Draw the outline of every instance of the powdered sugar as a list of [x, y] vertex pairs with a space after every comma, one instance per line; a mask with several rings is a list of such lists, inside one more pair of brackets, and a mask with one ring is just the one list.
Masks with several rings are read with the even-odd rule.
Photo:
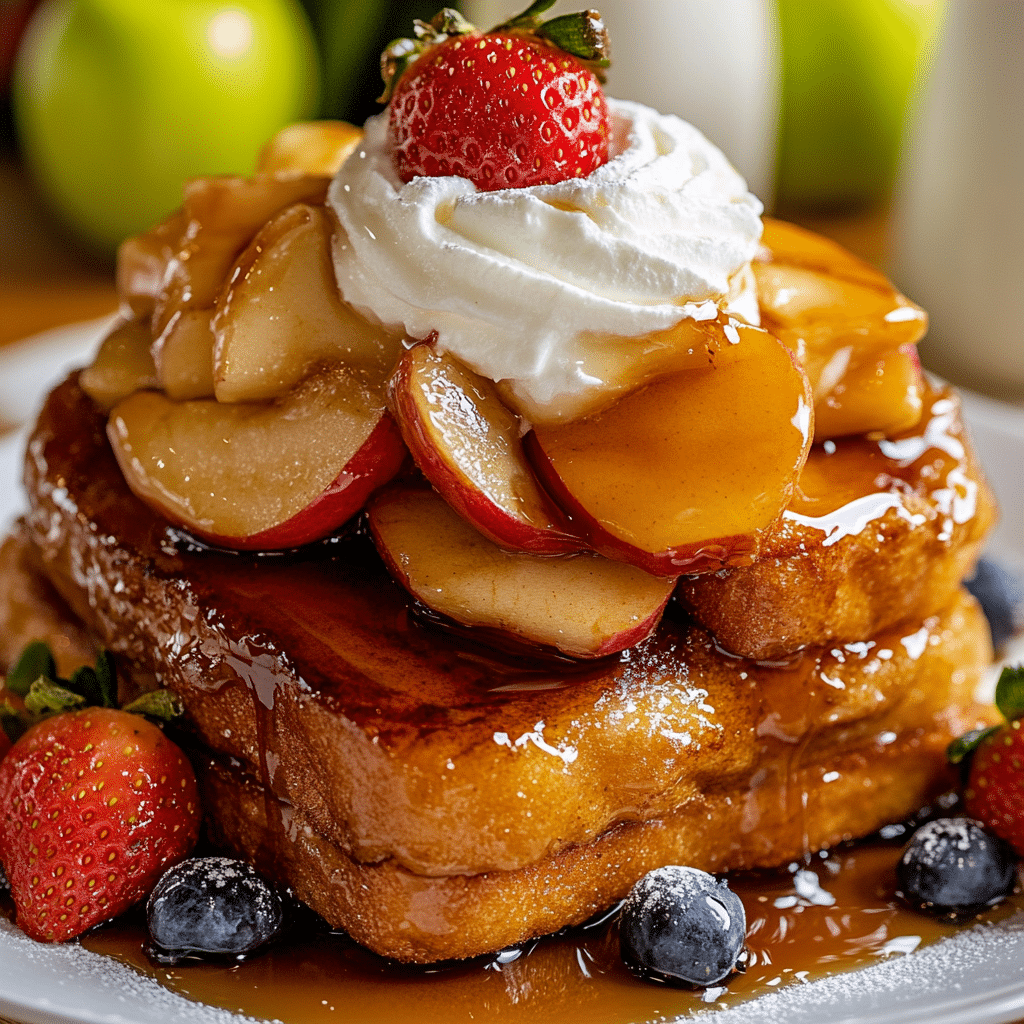
[[0, 973], [4, 977], [0, 994], [0, 1014], [13, 1016], [22, 1021], [52, 1021], [55, 1017], [96, 1024], [244, 1024], [253, 1019], [185, 999], [116, 960], [90, 951], [76, 943], [43, 945], [26, 937], [11, 923], [0, 918]]
[[797, 1024], [827, 1021], [831, 1024], [880, 1024], [897, 1021], [903, 1024], [983, 1024], [1013, 1020], [1024, 1014], [1024, 912], [996, 925], [978, 925], [941, 942], [905, 956], [897, 956], [870, 967], [805, 984], [797, 982], [747, 1004], [730, 1009], [706, 1008], [717, 1024]]

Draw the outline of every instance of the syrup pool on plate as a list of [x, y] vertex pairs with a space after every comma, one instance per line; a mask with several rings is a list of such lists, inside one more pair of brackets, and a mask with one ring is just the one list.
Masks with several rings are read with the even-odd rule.
[[[86, 948], [124, 961], [179, 995], [254, 1017], [304, 1024], [350, 1021], [409, 1022], [511, 1021], [520, 1024], [547, 1024], [563, 1013], [580, 1024], [619, 1024], [680, 1017], [713, 1003], [727, 1007], [788, 985], [799, 984], [908, 953], [955, 933], [961, 927], [908, 909], [896, 899], [894, 867], [910, 830], [892, 825], [887, 836], [811, 857], [783, 872], [735, 876], [730, 880], [746, 908], [748, 965], [724, 984], [701, 992], [638, 980], [621, 964], [614, 916], [500, 954], [455, 965], [408, 967], [379, 958], [341, 935], [304, 927], [267, 952], [242, 963], [186, 962], [173, 967], [154, 966], [145, 955], [145, 917], [139, 909], [81, 939]], [[979, 920], [993, 923], [1024, 907], [1020, 891]]]

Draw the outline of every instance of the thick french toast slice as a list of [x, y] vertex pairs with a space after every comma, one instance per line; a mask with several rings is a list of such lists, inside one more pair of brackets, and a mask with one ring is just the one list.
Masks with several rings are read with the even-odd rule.
[[[679, 863], [714, 871], [780, 865], [907, 816], [956, 782], [945, 763], [945, 748], [952, 736], [977, 721], [970, 694], [988, 651], [987, 625], [971, 598], [965, 595], [906, 639], [913, 650], [899, 657], [900, 697], [887, 699], [867, 681], [883, 661], [855, 656], [830, 668], [829, 684], [836, 702], [824, 705], [799, 686], [771, 696], [779, 702], [752, 728], [749, 720], [731, 720], [727, 701], [713, 717], [723, 727], [725, 760], [743, 764], [743, 770], [710, 778], [691, 764], [693, 786], [677, 796], [678, 803], [653, 817], [626, 817], [588, 841], [563, 846], [516, 870], [439, 876], [412, 873], [393, 859], [361, 864], [325, 837], [305, 809], [274, 797], [238, 764], [209, 756], [196, 763], [215, 839], [278, 878], [286, 879], [302, 900], [374, 951], [403, 960], [427, 962], [495, 951], [582, 921], [622, 898], [642, 875], [660, 865]], [[854, 694], [851, 704], [876, 701], [881, 707], [870, 741], [857, 726], [835, 731], [828, 742], [805, 741], [808, 714], [844, 718], [851, 712], [845, 697]], [[647, 740], [658, 724], [656, 714], [635, 731], [637, 763], [651, 765]], [[786, 690], [784, 680], [765, 672], [750, 689]], [[709, 701], [715, 701], [718, 672], [711, 671]], [[880, 638], [873, 650], [882, 653], [891, 639]], [[502, 828], [501, 810], [496, 808], [493, 827]], [[451, 831], [462, 834], [462, 822], [450, 820]]]
[[[715, 739], [704, 770], [699, 756], [670, 766], [682, 775], [665, 787], [675, 800], [651, 817], [638, 805], [589, 840], [549, 844], [549, 851], [515, 869], [452, 873], [415, 872], [393, 855], [366, 863], [324, 824], [317, 782], [332, 771], [332, 764], [311, 765], [306, 786], [280, 785], [292, 755], [250, 763], [199, 745], [192, 752], [202, 789], [208, 831], [215, 841], [258, 864], [338, 927], [381, 954], [423, 963], [493, 951], [580, 921], [620, 898], [643, 873], [660, 864], [682, 862], [714, 871], [776, 865], [903, 818], [953, 783], [943, 755], [951, 737], [985, 720], [987, 712], [972, 703], [972, 691], [989, 654], [987, 627], [972, 598], [961, 592], [947, 609], [908, 632], [907, 628], [832, 652], [806, 653], [789, 664], [767, 668], [714, 652], [703, 630], [667, 625], [655, 648], [635, 651], [636, 660], [618, 680], [619, 696], [589, 697], [609, 733], [624, 727], [639, 769], [657, 771], [658, 733], [672, 728], [672, 696], [699, 686], [697, 739]], [[513, 825], [550, 830], [558, 825], [552, 814], [516, 821], [507, 801], [495, 801], [494, 779], [484, 778], [468, 799], [461, 754], [451, 750], [448, 803], [432, 807], [436, 844], [443, 849], [452, 837], [480, 844], [467, 825], [498, 835]], [[23, 537], [9, 540], [0, 554], [0, 593], [46, 594], [25, 558], [10, 555], [29, 550]], [[19, 644], [30, 639], [16, 628], [50, 622], [62, 636], [68, 628], [67, 615], [11, 615], [9, 601], [0, 600], [0, 622]], [[562, 780], [539, 798], [565, 802], [557, 811], [582, 810]], [[571, 777], [582, 801], [590, 781], [613, 785], [618, 759], [596, 781]], [[312, 722], [292, 743], [305, 743], [324, 720], [313, 702]], [[407, 794], [399, 790], [379, 810], [402, 812]], [[606, 737], [596, 729], [582, 747], [600, 748]], [[301, 706], [294, 696], [279, 690], [277, 704]], [[638, 701], [631, 713], [623, 711], [622, 698]], [[642, 700], [649, 686], [657, 700]]]
[[[415, 621], [404, 592], [392, 581], [366, 539], [357, 535], [287, 558], [196, 552], [128, 491], [106, 442], [103, 417], [72, 379], [53, 392], [29, 443], [26, 480], [31, 507], [25, 528], [37, 564], [96, 638], [121, 656], [140, 680], [155, 678], [180, 694], [200, 741], [217, 755], [236, 758], [269, 792], [299, 808], [321, 836], [359, 863], [390, 861], [413, 873], [438, 876], [518, 870], [575, 845], [587, 844], [620, 821], [657, 819], [709, 791], [747, 792], [766, 762], [886, 746], [879, 738], [913, 729], [947, 737], [973, 724], [976, 715], [968, 696], [988, 652], [972, 628], [958, 645], [939, 621], [896, 628], [867, 642], [805, 652], [785, 665], [759, 665], [725, 655], [708, 633], [670, 617], [650, 640], [621, 656], [588, 665], [500, 656]], [[950, 655], [941, 664], [962, 682], [954, 695], [936, 686], [933, 660], [914, 656], [932, 648]], [[776, 861], [770, 835], [756, 863]]]
[[750, 566], [681, 579], [676, 593], [728, 651], [747, 657], [773, 660], [808, 646], [855, 641], [901, 622], [920, 620], [946, 605], [978, 558], [985, 537], [996, 519], [996, 503], [975, 459], [961, 418], [959, 398], [949, 388], [926, 393], [924, 414], [918, 426], [890, 438], [850, 437], [814, 446], [800, 478], [795, 498], [763, 543], [758, 560]]

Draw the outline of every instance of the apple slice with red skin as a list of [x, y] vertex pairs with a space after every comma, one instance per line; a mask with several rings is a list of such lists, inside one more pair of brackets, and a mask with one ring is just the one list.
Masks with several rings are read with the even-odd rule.
[[439, 352], [433, 344], [419, 344], [404, 353], [388, 384], [389, 402], [407, 445], [420, 470], [455, 510], [485, 536], [500, 546], [542, 554], [558, 554], [582, 550], [586, 544], [572, 535], [566, 518], [539, 486], [522, 450], [519, 419], [504, 406], [493, 383], [473, 373], [450, 354]]
[[106, 432], [131, 491], [170, 520], [214, 545], [245, 550], [280, 550], [299, 546], [328, 535], [362, 508], [371, 493], [398, 473], [407, 455], [397, 427], [385, 409], [381, 395], [339, 368], [309, 378], [287, 397], [273, 403], [224, 405], [213, 400], [174, 402], [159, 392], [137, 392], [118, 404], [111, 412]]
[[590, 552], [566, 557], [545, 557], [502, 549], [475, 530], [434, 491], [422, 487], [396, 484], [377, 493], [368, 504], [367, 518], [375, 544], [394, 578], [423, 604], [461, 625], [514, 638], [518, 641], [554, 649], [576, 658], [593, 658], [612, 654], [641, 642], [657, 625], [676, 581], [651, 576], [633, 567]]
[[523, 443], [541, 481], [595, 550], [632, 563], [651, 573], [668, 576], [709, 571], [750, 562], [756, 554], [762, 533], [775, 521], [787, 505], [810, 448], [813, 426], [810, 388], [806, 376], [786, 346], [766, 332], [737, 322], [730, 326], [706, 369], [686, 370], [660, 377], [593, 417], [564, 425], [537, 425]]

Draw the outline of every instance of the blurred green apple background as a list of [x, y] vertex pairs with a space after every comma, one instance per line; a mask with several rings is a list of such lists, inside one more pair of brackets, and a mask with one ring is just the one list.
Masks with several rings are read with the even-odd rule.
[[935, 44], [945, 5], [939, 0], [776, 0], [781, 58], [781, 86], [775, 200], [785, 210], [852, 208], [885, 198], [892, 188], [901, 152], [906, 120]]
[[[211, 173], [250, 173], [260, 146], [284, 123], [314, 116], [338, 117], [358, 124], [378, 109], [379, 53], [392, 38], [410, 33], [413, 18], [430, 19], [443, 0], [43, 0], [23, 37], [14, 72], [12, 104], [21, 156], [40, 195], [70, 230], [90, 248], [109, 255], [124, 236], [144, 229], [179, 204], [183, 180]], [[905, 118], [941, 20], [943, 0], [767, 0], [776, 26], [781, 95], [776, 146], [775, 205], [785, 213], [861, 207], [886, 200], [896, 173]], [[0, 25], [11, 24], [10, 37], [39, 0], [0, 0]], [[582, 6], [563, 0], [553, 13]], [[527, 5], [510, 0], [510, 12]]]
[[140, 231], [180, 204], [183, 180], [201, 174], [251, 172], [260, 145], [283, 124], [315, 114], [319, 89], [315, 44], [302, 9], [294, 0], [193, 0], [44, 0], [27, 28], [15, 63], [12, 94], [15, 123], [24, 159], [38, 188], [56, 213], [89, 245], [109, 252], [127, 235]]

